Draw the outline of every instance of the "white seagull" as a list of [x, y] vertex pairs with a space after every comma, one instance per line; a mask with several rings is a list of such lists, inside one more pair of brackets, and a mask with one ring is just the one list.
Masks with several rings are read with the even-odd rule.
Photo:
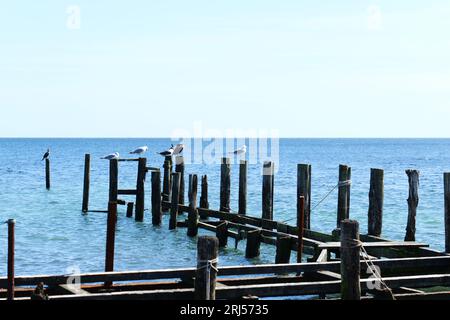
[[47, 151], [43, 156], [42, 160], [40, 161], [42, 161], [48, 158], [50, 154], [50, 150], [48, 148]]
[[166, 157], [171, 156], [174, 154], [174, 147], [172, 144], [171, 148], [165, 151], [158, 153], [159, 154], [162, 156]]
[[134, 154], [141, 155], [147, 152], [148, 151], [148, 147], [147, 146], [143, 146], [141, 147], [140, 147], [131, 152], [130, 153], [130, 154]]
[[242, 146], [242, 147], [230, 153], [237, 155], [242, 155], [246, 154], [247, 150], [247, 146], [245, 145]]
[[[184, 144], [177, 144], [174, 149], [173, 155], [178, 155], [182, 153], [184, 149]], [[173, 149], [173, 144], [172, 147]]]
[[100, 159], [111, 160], [115, 160], [120, 158], [120, 154], [117, 152], [110, 154]]

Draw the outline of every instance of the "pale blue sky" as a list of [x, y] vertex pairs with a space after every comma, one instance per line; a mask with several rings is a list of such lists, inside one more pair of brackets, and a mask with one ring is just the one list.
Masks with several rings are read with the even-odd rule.
[[[167, 0], [125, 1], [75, 0], [68, 2], [57, 0], [0, 0], [0, 137], [139, 137], [170, 136], [174, 129], [184, 128], [191, 131], [195, 122], [202, 122], [203, 128], [220, 129], [277, 129], [282, 136], [299, 137], [450, 137], [450, 1], [389, 0], [315, 1], [289, 0]], [[69, 5], [78, 5], [81, 10], [81, 30], [70, 30], [66, 24], [68, 17], [66, 10]]]

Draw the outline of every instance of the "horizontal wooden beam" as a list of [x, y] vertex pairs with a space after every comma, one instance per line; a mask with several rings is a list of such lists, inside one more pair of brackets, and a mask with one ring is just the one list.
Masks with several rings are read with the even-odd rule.
[[137, 194], [137, 190], [135, 189], [129, 189], [127, 190], [123, 189], [119, 189], [118, 192], [119, 195], [135, 195]]
[[[427, 247], [430, 245], [421, 243], [413, 242], [404, 242], [389, 241], [385, 242], [363, 242], [362, 245], [365, 248], [387, 248], [385, 247], [392, 248], [408, 248]], [[326, 243], [322, 243], [318, 245], [319, 250], [320, 249], [339, 249], [341, 245], [340, 242], [328, 242]]]

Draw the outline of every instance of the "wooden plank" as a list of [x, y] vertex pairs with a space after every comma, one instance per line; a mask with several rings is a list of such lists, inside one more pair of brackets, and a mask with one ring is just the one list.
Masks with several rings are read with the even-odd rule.
[[84, 290], [77, 286], [65, 284], [62, 284], [58, 286], [60, 288], [67, 292], [67, 293], [75, 295], [90, 295], [90, 293], [85, 290]]
[[[413, 242], [406, 242], [391, 241], [387, 242], [364, 242], [362, 243], [363, 247], [368, 248], [385, 248], [383, 247], [395, 248], [400, 247], [400, 248], [404, 247], [411, 248], [422, 247], [426, 247], [430, 246], [428, 244]], [[325, 243], [322, 243], [318, 245], [319, 250], [320, 249], [339, 249], [340, 247], [340, 243], [338, 242], [329, 242]]]
[[137, 194], [137, 190], [135, 189], [120, 189], [116, 192], [118, 192], [118, 195], [135, 195]]

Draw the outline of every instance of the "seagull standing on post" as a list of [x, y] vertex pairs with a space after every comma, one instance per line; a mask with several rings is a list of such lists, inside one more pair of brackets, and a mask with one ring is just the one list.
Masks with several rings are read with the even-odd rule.
[[140, 147], [129, 153], [132, 154], [136, 154], [140, 156], [148, 151], [148, 147], [147, 146], [144, 146]]
[[118, 158], [120, 158], [120, 154], [117, 152], [110, 154], [100, 159], [110, 160], [120, 159]]
[[42, 160], [40, 161], [42, 161], [48, 158], [50, 154], [50, 150], [48, 148], [47, 151], [43, 156]]
[[[184, 149], [184, 144], [177, 144], [174, 149], [173, 155], [178, 155], [182, 153]], [[172, 146], [173, 148], [173, 145]]]
[[245, 145], [242, 146], [242, 147], [232, 152], [229, 153], [236, 155], [241, 155], [241, 156], [246, 154], [247, 150], [247, 146]]
[[174, 147], [172, 144], [171, 148], [168, 149], [168, 150], [158, 153], [159, 154], [162, 156], [167, 157], [171, 156], [170, 157], [174, 154]]

